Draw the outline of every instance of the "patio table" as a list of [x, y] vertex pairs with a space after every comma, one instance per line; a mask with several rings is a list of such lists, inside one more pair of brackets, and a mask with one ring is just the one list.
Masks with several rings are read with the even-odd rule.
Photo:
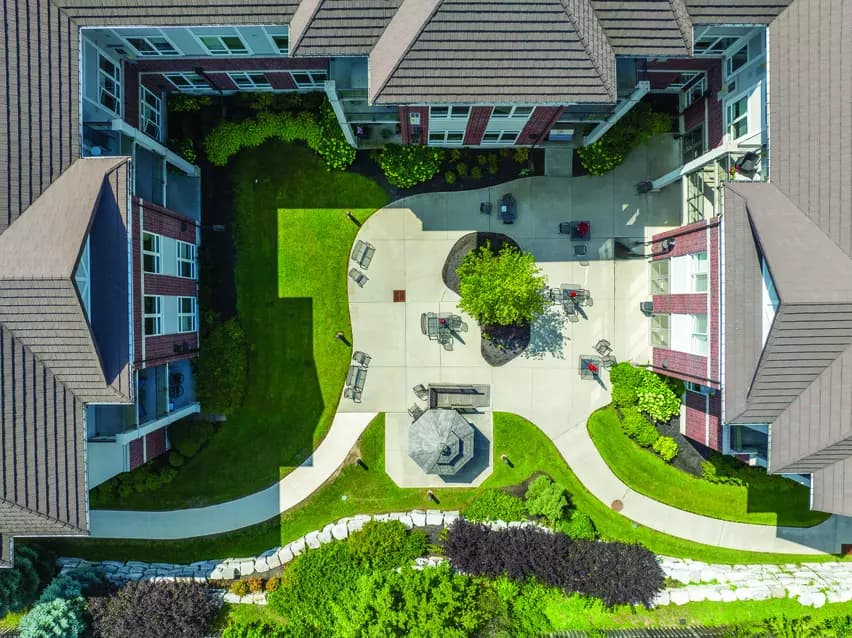
[[581, 355], [579, 358], [579, 372], [581, 379], [588, 380], [592, 380], [597, 378], [600, 372], [602, 363], [599, 357], [591, 355]]

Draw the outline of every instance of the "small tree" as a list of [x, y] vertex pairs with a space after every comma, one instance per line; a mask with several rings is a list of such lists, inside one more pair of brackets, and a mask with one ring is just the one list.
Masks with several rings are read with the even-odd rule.
[[496, 256], [488, 243], [466, 255], [457, 270], [459, 277], [460, 307], [482, 324], [517, 325], [528, 323], [544, 311], [546, 280], [535, 263], [534, 256], [506, 244]]
[[85, 601], [82, 597], [67, 599], [58, 598], [45, 603], [40, 603], [34, 606], [22, 619], [19, 627], [21, 638], [76, 638], [83, 634], [87, 627], [84, 617]]
[[529, 514], [543, 516], [552, 526], [564, 518], [569, 505], [565, 489], [545, 476], [539, 476], [529, 486], [525, 495], [526, 501], [526, 507]]

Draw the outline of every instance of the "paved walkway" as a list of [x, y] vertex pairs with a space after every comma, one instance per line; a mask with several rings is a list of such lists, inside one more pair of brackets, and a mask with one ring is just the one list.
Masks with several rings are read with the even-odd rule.
[[[485, 383], [492, 385], [493, 409], [518, 413], [539, 426], [553, 441], [584, 485], [605, 504], [619, 498], [624, 504], [623, 515], [643, 525], [684, 539], [732, 549], [803, 554], [839, 551], [841, 542], [852, 542], [852, 518], [834, 517], [814, 528], [781, 528], [725, 522], [678, 510], [631, 491], [615, 477], [597, 453], [585, 426], [589, 413], [610, 401], [604, 373], [604, 385], [578, 379], [577, 358], [590, 352], [597, 338], [609, 338], [619, 357], [641, 363], [649, 359], [647, 325], [637, 306], [649, 294], [645, 260], [614, 260], [614, 237], [643, 240], [660, 228], [679, 224], [680, 190], [673, 187], [657, 194], [636, 195], [633, 184], [665, 171], [666, 148], [651, 148], [632, 154], [621, 168], [604, 177], [526, 179], [489, 190], [415, 195], [373, 215], [358, 233], [377, 247], [365, 287], [349, 286], [354, 346], [373, 356], [361, 405], [342, 400], [331, 430], [310, 459], [275, 485], [250, 496], [213, 506], [165, 512], [92, 511], [90, 523], [93, 537], [172, 539], [226, 532], [267, 520], [304, 500], [334, 474], [376, 412], [404, 413], [414, 399], [411, 388], [418, 383], [442, 382]], [[586, 321], [571, 324], [556, 312], [534, 325], [531, 351], [500, 368], [488, 367], [479, 353], [480, 334], [475, 322], [467, 318], [471, 329], [453, 351], [445, 352], [419, 332], [420, 312], [458, 312], [458, 297], [442, 284], [440, 272], [448, 250], [459, 237], [476, 229], [508, 233], [526, 250], [533, 252], [552, 286], [570, 282], [590, 289], [594, 300]], [[558, 223], [572, 219], [591, 220], [593, 238], [583, 261], [570, 255], [570, 241], [558, 234]], [[516, 225], [503, 226], [496, 217], [479, 215], [479, 201], [495, 201], [506, 191], [512, 191], [520, 204]], [[406, 289], [406, 303], [394, 303], [392, 292]]]

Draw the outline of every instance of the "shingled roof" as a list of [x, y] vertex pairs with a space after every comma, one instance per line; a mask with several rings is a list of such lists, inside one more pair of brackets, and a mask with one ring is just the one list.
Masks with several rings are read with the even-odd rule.
[[290, 54], [296, 56], [367, 56], [399, 7], [403, 0], [303, 0], [296, 10], [290, 23]]
[[625, 2], [621, 0], [590, 0], [593, 7], [615, 53], [620, 55], [685, 56], [692, 52], [693, 30], [692, 22], [683, 0], [653, 0], [641, 2]]
[[459, 103], [489, 101], [540, 103], [590, 102], [610, 103], [615, 101], [615, 55], [588, 0], [542, 0], [477, 2], [472, 0], [404, 0], [369, 56], [370, 100], [379, 103]]

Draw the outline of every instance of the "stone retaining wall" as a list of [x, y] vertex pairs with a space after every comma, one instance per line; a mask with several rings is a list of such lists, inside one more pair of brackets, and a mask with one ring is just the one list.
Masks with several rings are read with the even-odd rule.
[[[665, 589], [655, 598], [655, 605], [683, 604], [696, 601], [764, 600], [770, 598], [796, 598], [800, 604], [819, 607], [828, 602], [846, 602], [852, 600], [852, 562], [811, 563], [779, 565], [716, 565], [685, 559], [657, 556], [658, 561], [667, 577], [684, 585]], [[313, 531], [281, 547], [270, 549], [256, 557], [201, 561], [185, 565], [158, 563], [107, 561], [95, 563], [73, 558], [59, 558], [59, 564], [63, 572], [81, 565], [99, 566], [111, 581], [121, 584], [134, 580], [228, 580], [266, 574], [281, 568], [302, 552], [336, 540], [343, 540], [371, 520], [381, 521], [398, 520], [409, 529], [417, 527], [447, 527], [460, 517], [458, 511], [413, 510], [407, 512], [347, 517]], [[230, 593], [225, 594], [225, 601], [253, 604], [266, 604], [265, 593], [259, 592], [240, 597]], [[496, 521], [488, 524], [493, 529], [537, 524], [533, 522], [511, 522]], [[417, 567], [438, 564], [442, 559], [437, 558], [417, 559]]]

